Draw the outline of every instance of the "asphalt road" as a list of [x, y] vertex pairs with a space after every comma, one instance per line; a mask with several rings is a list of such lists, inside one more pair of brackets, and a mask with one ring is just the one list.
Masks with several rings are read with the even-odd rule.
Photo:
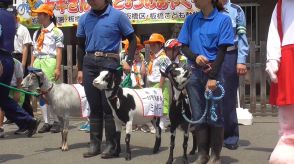
[[[31, 138], [27, 138], [24, 136], [17, 136], [12, 133], [18, 128], [14, 125], [8, 125], [5, 127], [6, 137], [0, 140], [0, 163], [17, 164], [75, 164], [90, 163], [116, 164], [120, 163], [133, 164], [162, 164], [166, 162], [169, 152], [169, 133], [163, 133], [162, 138], [162, 146], [158, 154], [152, 154], [152, 147], [156, 138], [153, 134], [140, 132], [134, 132], [131, 137], [132, 159], [131, 161], [125, 161], [124, 156], [125, 155], [124, 150], [125, 146], [124, 141], [124, 134], [122, 134], [121, 142], [123, 151], [119, 158], [105, 160], [100, 158], [100, 156], [84, 159], [81, 154], [87, 150], [89, 138], [89, 134], [78, 130], [78, 126], [84, 121], [79, 119], [75, 119], [70, 122], [71, 128], [69, 132], [69, 151], [63, 152], [59, 149], [61, 141], [61, 135], [48, 133], [44, 134], [36, 134]], [[278, 122], [276, 117], [255, 117], [253, 126], [240, 126], [240, 146], [238, 150], [232, 151], [224, 148], [222, 152], [222, 163], [225, 164], [235, 163], [246, 164], [264, 164], [268, 163], [268, 159], [278, 139]], [[180, 164], [181, 162], [183, 134], [181, 131], [177, 131], [176, 144], [174, 156], [175, 156], [174, 164]], [[195, 156], [189, 156], [189, 162], [193, 163], [197, 157]], [[191, 150], [191, 141], [192, 137], [190, 137], [188, 150]]]

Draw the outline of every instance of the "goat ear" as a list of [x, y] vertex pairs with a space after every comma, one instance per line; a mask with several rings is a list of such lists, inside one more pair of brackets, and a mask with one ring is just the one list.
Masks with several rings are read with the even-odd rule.
[[43, 72], [39, 72], [35, 74], [39, 77], [40, 77], [40, 80], [43, 81], [44, 81], [45, 77], [45, 74]]
[[37, 72], [36, 75], [40, 77], [43, 77], [44, 75], [44, 73], [42, 72]]
[[177, 68], [178, 66], [178, 64], [177, 63], [173, 63], [172, 66], [173, 68]]

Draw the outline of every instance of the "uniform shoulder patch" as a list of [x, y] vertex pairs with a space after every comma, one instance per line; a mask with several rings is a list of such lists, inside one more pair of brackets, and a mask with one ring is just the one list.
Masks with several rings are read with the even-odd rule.
[[240, 6], [235, 4], [231, 4], [231, 7], [237, 10], [238, 13], [241, 12], [241, 7]]

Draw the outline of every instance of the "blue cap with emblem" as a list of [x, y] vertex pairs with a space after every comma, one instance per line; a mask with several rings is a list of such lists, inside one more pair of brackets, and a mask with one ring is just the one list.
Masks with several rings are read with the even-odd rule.
[[28, 67], [28, 72], [31, 73], [35, 73], [42, 72], [42, 69], [32, 67]]

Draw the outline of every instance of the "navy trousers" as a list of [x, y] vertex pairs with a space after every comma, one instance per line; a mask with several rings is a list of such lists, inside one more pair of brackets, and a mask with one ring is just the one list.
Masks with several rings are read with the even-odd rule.
[[238, 143], [239, 139], [239, 132], [237, 115], [236, 111], [237, 95], [237, 90], [239, 83], [239, 78], [237, 74], [236, 66], [237, 62], [237, 50], [227, 52], [224, 62], [222, 66], [222, 71], [224, 82], [225, 95], [223, 101], [223, 106], [224, 128], [224, 144], [230, 145], [234, 145]]
[[93, 86], [93, 80], [98, 77], [101, 71], [111, 69], [115, 69], [119, 66], [119, 62], [112, 58], [97, 57], [93, 54], [88, 54], [84, 56], [83, 67], [83, 80], [85, 92], [88, 100], [91, 112], [90, 113], [90, 119], [94, 118], [95, 119], [101, 119], [108, 117], [112, 117], [112, 111], [107, 101], [107, 99], [105, 95], [105, 92], [103, 91], [98, 90], [97, 88]]
[[[5, 116], [10, 120], [17, 124], [18, 127], [22, 129], [27, 129], [29, 125], [31, 125], [34, 121], [32, 117], [27, 113], [12, 99], [8, 96], [9, 94], [9, 89], [4, 87], [0, 86], [0, 105], [1, 109], [5, 112]], [[12, 57], [5, 52], [4, 52], [0, 50], [0, 60], [2, 64], [3, 68], [3, 73], [0, 78], [0, 82], [6, 84], [6, 85], [10, 85], [14, 70], [14, 63]]]
[[[205, 111], [206, 107], [206, 100], [204, 96], [205, 91], [208, 78], [207, 74], [204, 73], [201, 69], [197, 68], [192, 68], [192, 73], [191, 77], [188, 82], [186, 88], [188, 94], [192, 112], [192, 116], [193, 120], [198, 120], [201, 118]], [[205, 118], [197, 125], [196, 126], [203, 124], [207, 124], [212, 127], [223, 127], [222, 104], [223, 102], [224, 101], [220, 100], [216, 102], [215, 103], [217, 119], [216, 121], [212, 121], [211, 118], [210, 107], [211, 109], [211, 103], [209, 102], [207, 107], [209, 110]], [[221, 73], [217, 79], [222, 85], [222, 78]], [[220, 92], [218, 88], [214, 93], [217, 95], [220, 95]]]

